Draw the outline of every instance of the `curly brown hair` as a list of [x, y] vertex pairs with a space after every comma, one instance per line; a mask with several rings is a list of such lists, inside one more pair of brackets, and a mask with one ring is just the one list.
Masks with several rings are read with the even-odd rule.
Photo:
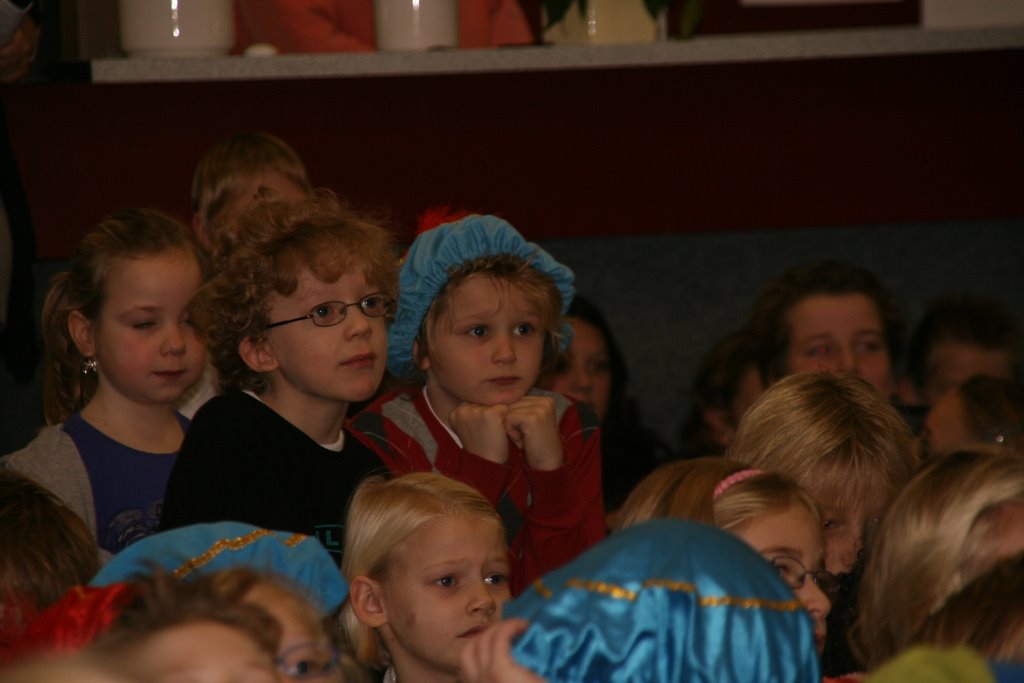
[[244, 339], [259, 342], [265, 339], [272, 296], [289, 296], [295, 292], [300, 274], [307, 269], [322, 282], [334, 282], [353, 268], [362, 268], [368, 282], [393, 297], [397, 291], [397, 261], [391, 246], [391, 232], [378, 223], [362, 217], [342, 206], [332, 194], [321, 190], [312, 199], [299, 201], [261, 201], [239, 216], [231, 231], [234, 241], [216, 262], [217, 273], [196, 295], [193, 318], [199, 332], [207, 339], [209, 358], [219, 374], [220, 387], [224, 390], [249, 390], [259, 394], [269, 388], [265, 376], [249, 367], [239, 354], [239, 346]]

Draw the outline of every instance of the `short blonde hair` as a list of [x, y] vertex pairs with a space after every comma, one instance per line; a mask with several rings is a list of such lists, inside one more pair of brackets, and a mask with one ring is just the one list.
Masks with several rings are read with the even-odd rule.
[[192, 319], [207, 341], [209, 355], [224, 390], [249, 390], [259, 394], [269, 387], [263, 374], [251, 369], [239, 355], [239, 346], [246, 338], [258, 343], [265, 338], [272, 295], [289, 296], [296, 290], [300, 273], [307, 268], [322, 282], [335, 282], [345, 273], [357, 267], [364, 270], [368, 283], [394, 298], [397, 288], [397, 261], [391, 247], [391, 235], [387, 229], [346, 209], [328, 191], [308, 200], [290, 202], [278, 201], [260, 201], [238, 217], [232, 236], [234, 242], [218, 261], [216, 275], [196, 294]]
[[[504, 530], [500, 518], [492, 505], [475, 488], [433, 472], [415, 472], [389, 480], [378, 477], [368, 479], [359, 486], [351, 501], [346, 523], [342, 573], [349, 583], [357, 576], [366, 576], [379, 580], [385, 577], [396, 552], [404, 541], [425, 523], [440, 517], [458, 517], [478, 519], [492, 523], [504, 542]], [[367, 665], [380, 667], [388, 665], [387, 653], [373, 630], [359, 621], [347, 599], [342, 608], [342, 626], [358, 661]]]
[[1011, 503], [1024, 504], [1024, 455], [994, 447], [974, 447], [928, 461], [895, 500], [884, 517], [869, 553], [859, 597], [860, 616], [854, 627], [854, 644], [865, 664], [872, 668], [906, 648], [917, 630], [929, 615], [941, 609], [946, 599], [995, 562], [990, 525], [997, 518], [1000, 508]]
[[841, 506], [868, 499], [873, 494], [881, 493], [888, 502], [910, 478], [917, 461], [912, 433], [902, 417], [870, 383], [854, 375], [812, 372], [789, 375], [768, 388], [746, 413], [726, 454], [728, 458], [752, 467], [780, 472], [792, 478], [815, 497], [821, 506], [826, 500]]
[[681, 518], [714, 525], [732, 533], [738, 533], [751, 522], [766, 514], [787, 509], [794, 505], [805, 508], [815, 522], [820, 524], [820, 512], [814, 499], [790, 478], [774, 472], [763, 472], [731, 484], [715, 498], [714, 489], [726, 478], [748, 468], [744, 465], [721, 457], [706, 457], [689, 460], [675, 461], [659, 467], [638, 484], [622, 506], [617, 529], [622, 529], [656, 518]]

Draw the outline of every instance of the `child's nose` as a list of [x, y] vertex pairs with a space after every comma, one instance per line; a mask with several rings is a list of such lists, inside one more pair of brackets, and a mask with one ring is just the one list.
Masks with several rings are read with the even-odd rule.
[[516, 358], [514, 346], [509, 338], [502, 336], [495, 338], [495, 343], [493, 351], [493, 358], [495, 362], [502, 363], [509, 363], [514, 362]]
[[799, 598], [809, 613], [817, 620], [824, 620], [830, 611], [831, 607], [831, 603], [828, 597], [814, 581], [808, 575], [805, 579], [805, 584], [799, 592]]
[[185, 333], [180, 325], [172, 325], [168, 327], [168, 332], [161, 346], [161, 352], [171, 354], [182, 354], [186, 349], [186, 342]]
[[836, 364], [835, 371], [840, 372], [853, 372], [856, 368], [856, 358], [851, 349], [847, 347], [843, 347], [836, 353]]
[[469, 607], [469, 613], [482, 613], [489, 616], [495, 613], [497, 609], [497, 603], [487, 586], [481, 585], [471, 601]]
[[574, 367], [570, 369], [571, 374], [570, 378], [571, 386], [579, 393], [589, 394], [593, 384], [591, 374], [585, 367]]
[[340, 324], [346, 336], [352, 337], [364, 335], [368, 334], [372, 328], [370, 319], [357, 307], [351, 307]]

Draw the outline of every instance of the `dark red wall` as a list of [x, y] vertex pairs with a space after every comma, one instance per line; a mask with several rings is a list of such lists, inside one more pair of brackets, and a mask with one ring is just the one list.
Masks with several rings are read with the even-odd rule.
[[67, 257], [77, 238], [104, 213], [128, 205], [152, 205], [186, 218], [192, 168], [204, 148], [237, 129], [266, 128], [292, 143], [306, 161], [314, 181], [368, 206], [389, 207], [404, 228], [423, 207], [442, 202], [503, 214], [532, 237], [576, 237], [643, 232], [701, 231], [1013, 217], [1024, 213], [1024, 55], [1024, 49], [958, 54], [536, 73], [129, 85], [56, 84], [20, 85], [3, 90], [12, 136], [37, 226], [41, 258]]

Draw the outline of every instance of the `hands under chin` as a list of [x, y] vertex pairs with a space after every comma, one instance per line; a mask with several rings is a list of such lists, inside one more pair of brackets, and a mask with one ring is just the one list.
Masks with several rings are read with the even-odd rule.
[[469, 403], [460, 404], [449, 414], [449, 423], [462, 442], [464, 448], [488, 460], [501, 464], [508, 462], [508, 445], [509, 439], [524, 452], [528, 466], [538, 470], [554, 470], [565, 463], [560, 434], [555, 416], [555, 404], [551, 398], [543, 396], [526, 396], [512, 404], [487, 406]]

